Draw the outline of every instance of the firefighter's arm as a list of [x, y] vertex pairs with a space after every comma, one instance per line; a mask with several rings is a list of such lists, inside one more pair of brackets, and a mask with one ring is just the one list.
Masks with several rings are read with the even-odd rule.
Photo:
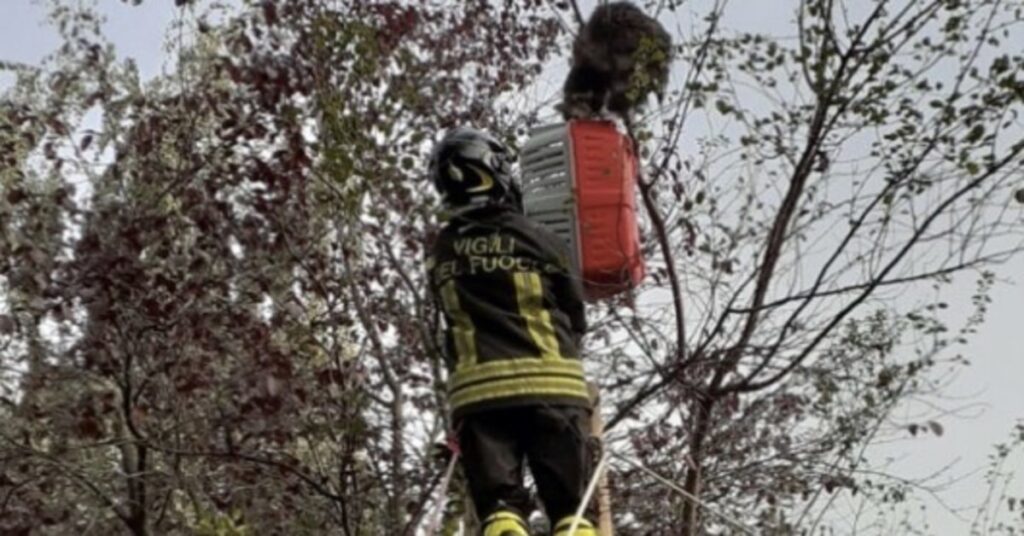
[[542, 232], [542, 244], [553, 267], [549, 274], [552, 282], [552, 287], [558, 307], [567, 314], [570, 319], [572, 329], [577, 338], [582, 338], [587, 329], [584, 301], [584, 292], [582, 284], [582, 279], [570, 256], [568, 248], [560, 238], [548, 232]]
[[571, 262], [567, 262], [565, 270], [561, 271], [554, 284], [556, 295], [559, 305], [569, 316], [573, 331], [579, 339], [586, 333], [587, 327], [583, 297], [583, 289], [581, 279]]
[[436, 264], [436, 258], [433, 254], [428, 256], [425, 263], [428, 288], [427, 294], [430, 301], [430, 316], [428, 328], [429, 332], [432, 357], [438, 361], [447, 361], [451, 354], [448, 345], [448, 339], [445, 335], [445, 329], [442, 304], [438, 294], [438, 289], [434, 275], [434, 268]]

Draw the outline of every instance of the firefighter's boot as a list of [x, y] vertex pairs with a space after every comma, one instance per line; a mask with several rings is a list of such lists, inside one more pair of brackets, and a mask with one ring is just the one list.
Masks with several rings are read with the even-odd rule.
[[500, 510], [484, 519], [484, 525], [483, 536], [530, 536], [527, 524], [523, 518], [516, 513], [506, 510]]
[[597, 536], [597, 532], [592, 524], [584, 518], [579, 518], [575, 532], [570, 535], [570, 529], [573, 523], [577, 518], [574, 516], [569, 516], [560, 520], [555, 526], [553, 536]]

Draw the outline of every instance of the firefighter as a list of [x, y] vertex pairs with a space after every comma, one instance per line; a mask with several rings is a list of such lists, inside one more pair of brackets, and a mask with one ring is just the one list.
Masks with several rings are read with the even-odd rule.
[[[530, 493], [522, 486], [524, 463], [528, 463], [555, 536], [567, 536], [590, 475], [587, 433], [591, 406], [580, 358], [580, 341], [586, 329], [581, 282], [564, 241], [524, 217], [520, 187], [512, 171], [512, 158], [506, 146], [489, 134], [462, 126], [448, 132], [433, 150], [429, 172], [449, 217], [426, 260], [431, 289], [442, 313], [444, 344], [449, 373], [448, 401], [462, 456], [462, 464], [484, 536], [529, 536], [526, 519], [531, 511]], [[580, 518], [575, 536], [596, 536], [592, 523]]]

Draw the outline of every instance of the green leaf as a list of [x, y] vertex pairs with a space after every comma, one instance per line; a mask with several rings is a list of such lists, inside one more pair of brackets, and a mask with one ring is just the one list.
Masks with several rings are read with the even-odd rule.
[[8, 315], [0, 314], [0, 335], [8, 335], [14, 332], [15, 328], [15, 323], [13, 319]]
[[978, 124], [971, 129], [965, 137], [965, 142], [970, 143], [975, 143], [979, 141], [983, 136], [985, 132], [984, 125]]

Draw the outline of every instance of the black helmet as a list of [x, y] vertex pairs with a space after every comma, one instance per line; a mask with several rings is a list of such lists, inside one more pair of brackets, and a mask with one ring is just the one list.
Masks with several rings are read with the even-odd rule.
[[512, 157], [507, 147], [497, 139], [489, 134], [469, 127], [460, 127], [448, 131], [442, 140], [434, 147], [430, 161], [430, 175], [436, 189], [448, 207], [460, 207], [493, 204], [508, 204], [521, 211], [521, 189], [512, 172]]

